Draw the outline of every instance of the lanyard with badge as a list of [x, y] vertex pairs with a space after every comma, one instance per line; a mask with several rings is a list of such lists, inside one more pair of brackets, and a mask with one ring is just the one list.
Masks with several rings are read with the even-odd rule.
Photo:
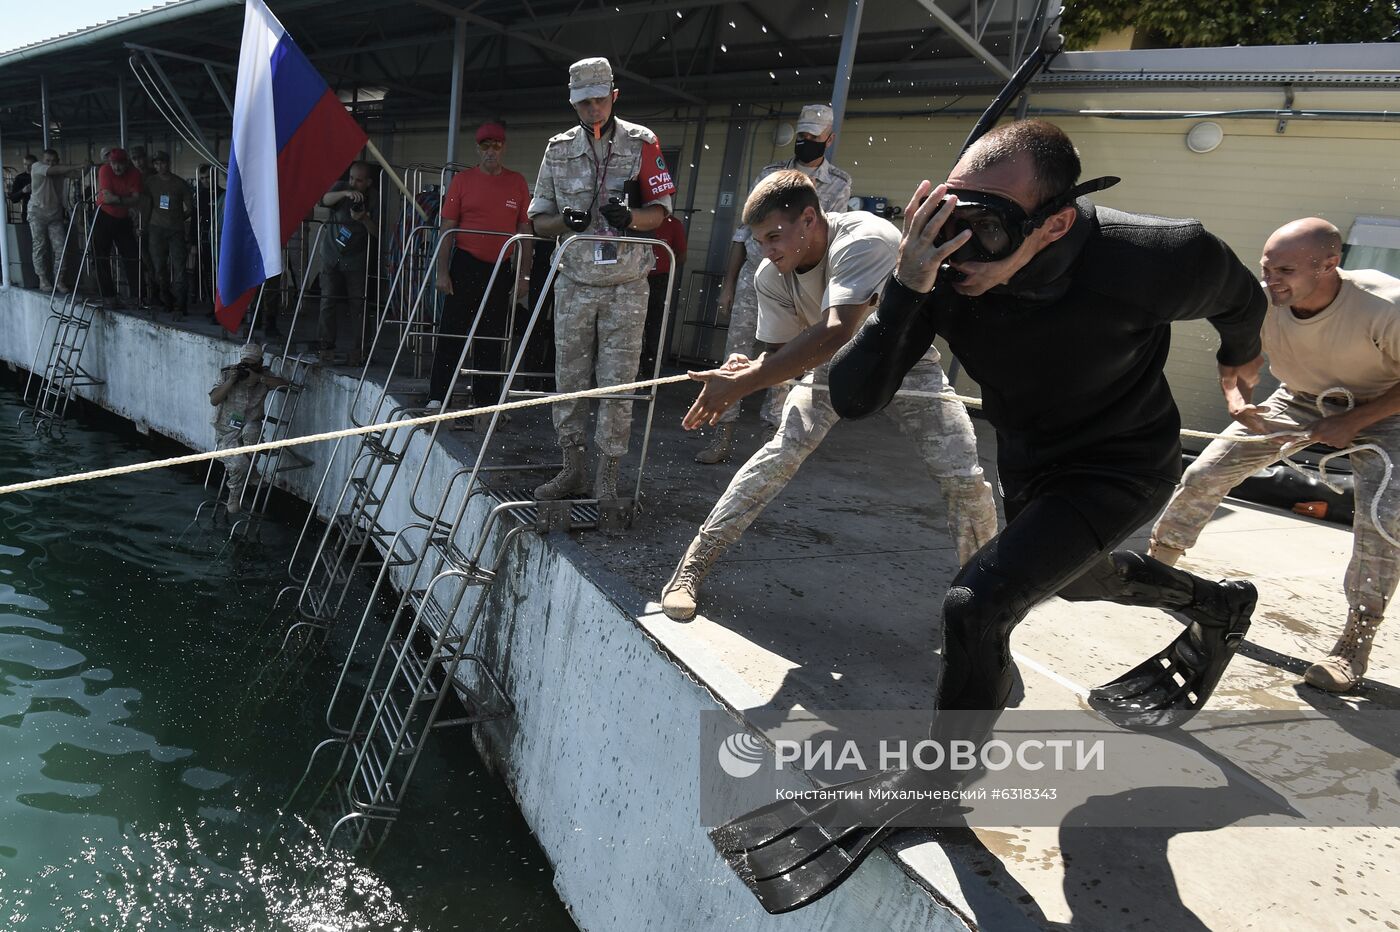
[[[589, 209], [591, 215], [596, 211], [601, 194], [606, 188], [607, 173], [616, 136], [616, 128], [609, 139], [607, 150], [600, 169], [593, 141], [587, 140], [588, 154], [593, 163], [593, 199]], [[616, 264], [618, 260], [618, 246], [614, 243], [598, 241], [594, 244], [593, 261], [595, 265], [605, 265]], [[608, 236], [609, 230], [604, 224], [603, 234]]]

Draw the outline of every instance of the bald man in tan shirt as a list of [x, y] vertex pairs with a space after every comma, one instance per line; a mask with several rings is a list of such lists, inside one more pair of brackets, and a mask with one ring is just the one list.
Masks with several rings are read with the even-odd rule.
[[[1169, 504], [1153, 528], [1150, 555], [1172, 564], [1192, 545], [1226, 493], [1254, 472], [1281, 459], [1281, 444], [1235, 442], [1233, 436], [1304, 429], [1310, 440], [1341, 449], [1360, 443], [1374, 443], [1400, 462], [1400, 280], [1374, 270], [1340, 270], [1341, 237], [1336, 227], [1320, 218], [1305, 218], [1280, 227], [1267, 241], [1261, 260], [1263, 283], [1273, 305], [1262, 327], [1263, 348], [1280, 387], [1260, 405], [1250, 403], [1260, 367], [1222, 386], [1230, 412], [1236, 422], [1187, 469]], [[1393, 481], [1375, 502], [1385, 465], [1376, 452], [1362, 451], [1350, 455], [1355, 481], [1354, 547], [1343, 585], [1351, 608], [1341, 635], [1328, 657], [1308, 668], [1304, 681], [1330, 692], [1345, 692], [1355, 687], [1365, 672], [1374, 633], [1400, 580], [1400, 550], [1388, 543], [1373, 523], [1372, 510], [1392, 539], [1400, 539], [1400, 481]]]

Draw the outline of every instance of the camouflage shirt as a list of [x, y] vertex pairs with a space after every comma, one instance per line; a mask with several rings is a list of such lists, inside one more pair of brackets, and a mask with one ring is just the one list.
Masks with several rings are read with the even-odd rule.
[[[251, 375], [236, 382], [221, 404], [217, 406], [213, 418], [215, 428], [228, 427], [241, 428], [247, 424], [255, 424], [264, 420], [264, 402], [271, 389], [264, 381]], [[237, 366], [221, 368], [219, 381], [210, 389], [211, 394]]]
[[[579, 124], [549, 139], [527, 214], [532, 217], [560, 213], [565, 207], [589, 211], [593, 221], [586, 235], [620, 235], [598, 213], [611, 197], [623, 198], [625, 185], [634, 180], [641, 187], [641, 203], [631, 200], [630, 207], [661, 205], [670, 214], [675, 187], [661, 154], [657, 136], [646, 127], [616, 118], [612, 137], [593, 141]], [[613, 244], [590, 241], [577, 243], [564, 254], [559, 271], [578, 283], [593, 285], [612, 285], [644, 278], [653, 264], [652, 247], [640, 244]]]

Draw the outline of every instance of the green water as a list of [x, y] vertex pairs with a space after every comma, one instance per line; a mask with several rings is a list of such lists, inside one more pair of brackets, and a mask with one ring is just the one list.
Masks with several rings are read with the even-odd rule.
[[[297, 514], [268, 517], [258, 546], [215, 562], [222, 535], [199, 529], [180, 539], [205, 493], [195, 473], [156, 472], [0, 498], [0, 905], [0, 930], [451, 930], [570, 930], [575, 928], [552, 890], [550, 869], [502, 784], [483, 769], [463, 730], [435, 735], [418, 768], [405, 813], [376, 856], [322, 853], [327, 813], [278, 821], [278, 811], [301, 774], [312, 746], [326, 734], [320, 721], [340, 657], [335, 644], [288, 688], [249, 687], [279, 623], [260, 629], [276, 591], [286, 584], [286, 563], [301, 523]], [[19, 392], [0, 384], [0, 483], [169, 455], [109, 418], [88, 415], [71, 420], [52, 436], [36, 436], [29, 421], [17, 426]]]

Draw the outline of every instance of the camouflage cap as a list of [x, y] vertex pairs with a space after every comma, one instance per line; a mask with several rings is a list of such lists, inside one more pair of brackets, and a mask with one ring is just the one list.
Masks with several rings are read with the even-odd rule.
[[569, 71], [570, 103], [576, 103], [582, 100], [609, 95], [613, 87], [613, 72], [608, 59], [600, 57], [582, 59], [571, 65]]
[[833, 112], [830, 106], [823, 104], [813, 104], [802, 107], [796, 127], [796, 132], [804, 132], [819, 136], [833, 127]]
[[240, 361], [261, 361], [264, 354], [264, 348], [261, 344], [253, 343], [245, 345], [242, 349]]

